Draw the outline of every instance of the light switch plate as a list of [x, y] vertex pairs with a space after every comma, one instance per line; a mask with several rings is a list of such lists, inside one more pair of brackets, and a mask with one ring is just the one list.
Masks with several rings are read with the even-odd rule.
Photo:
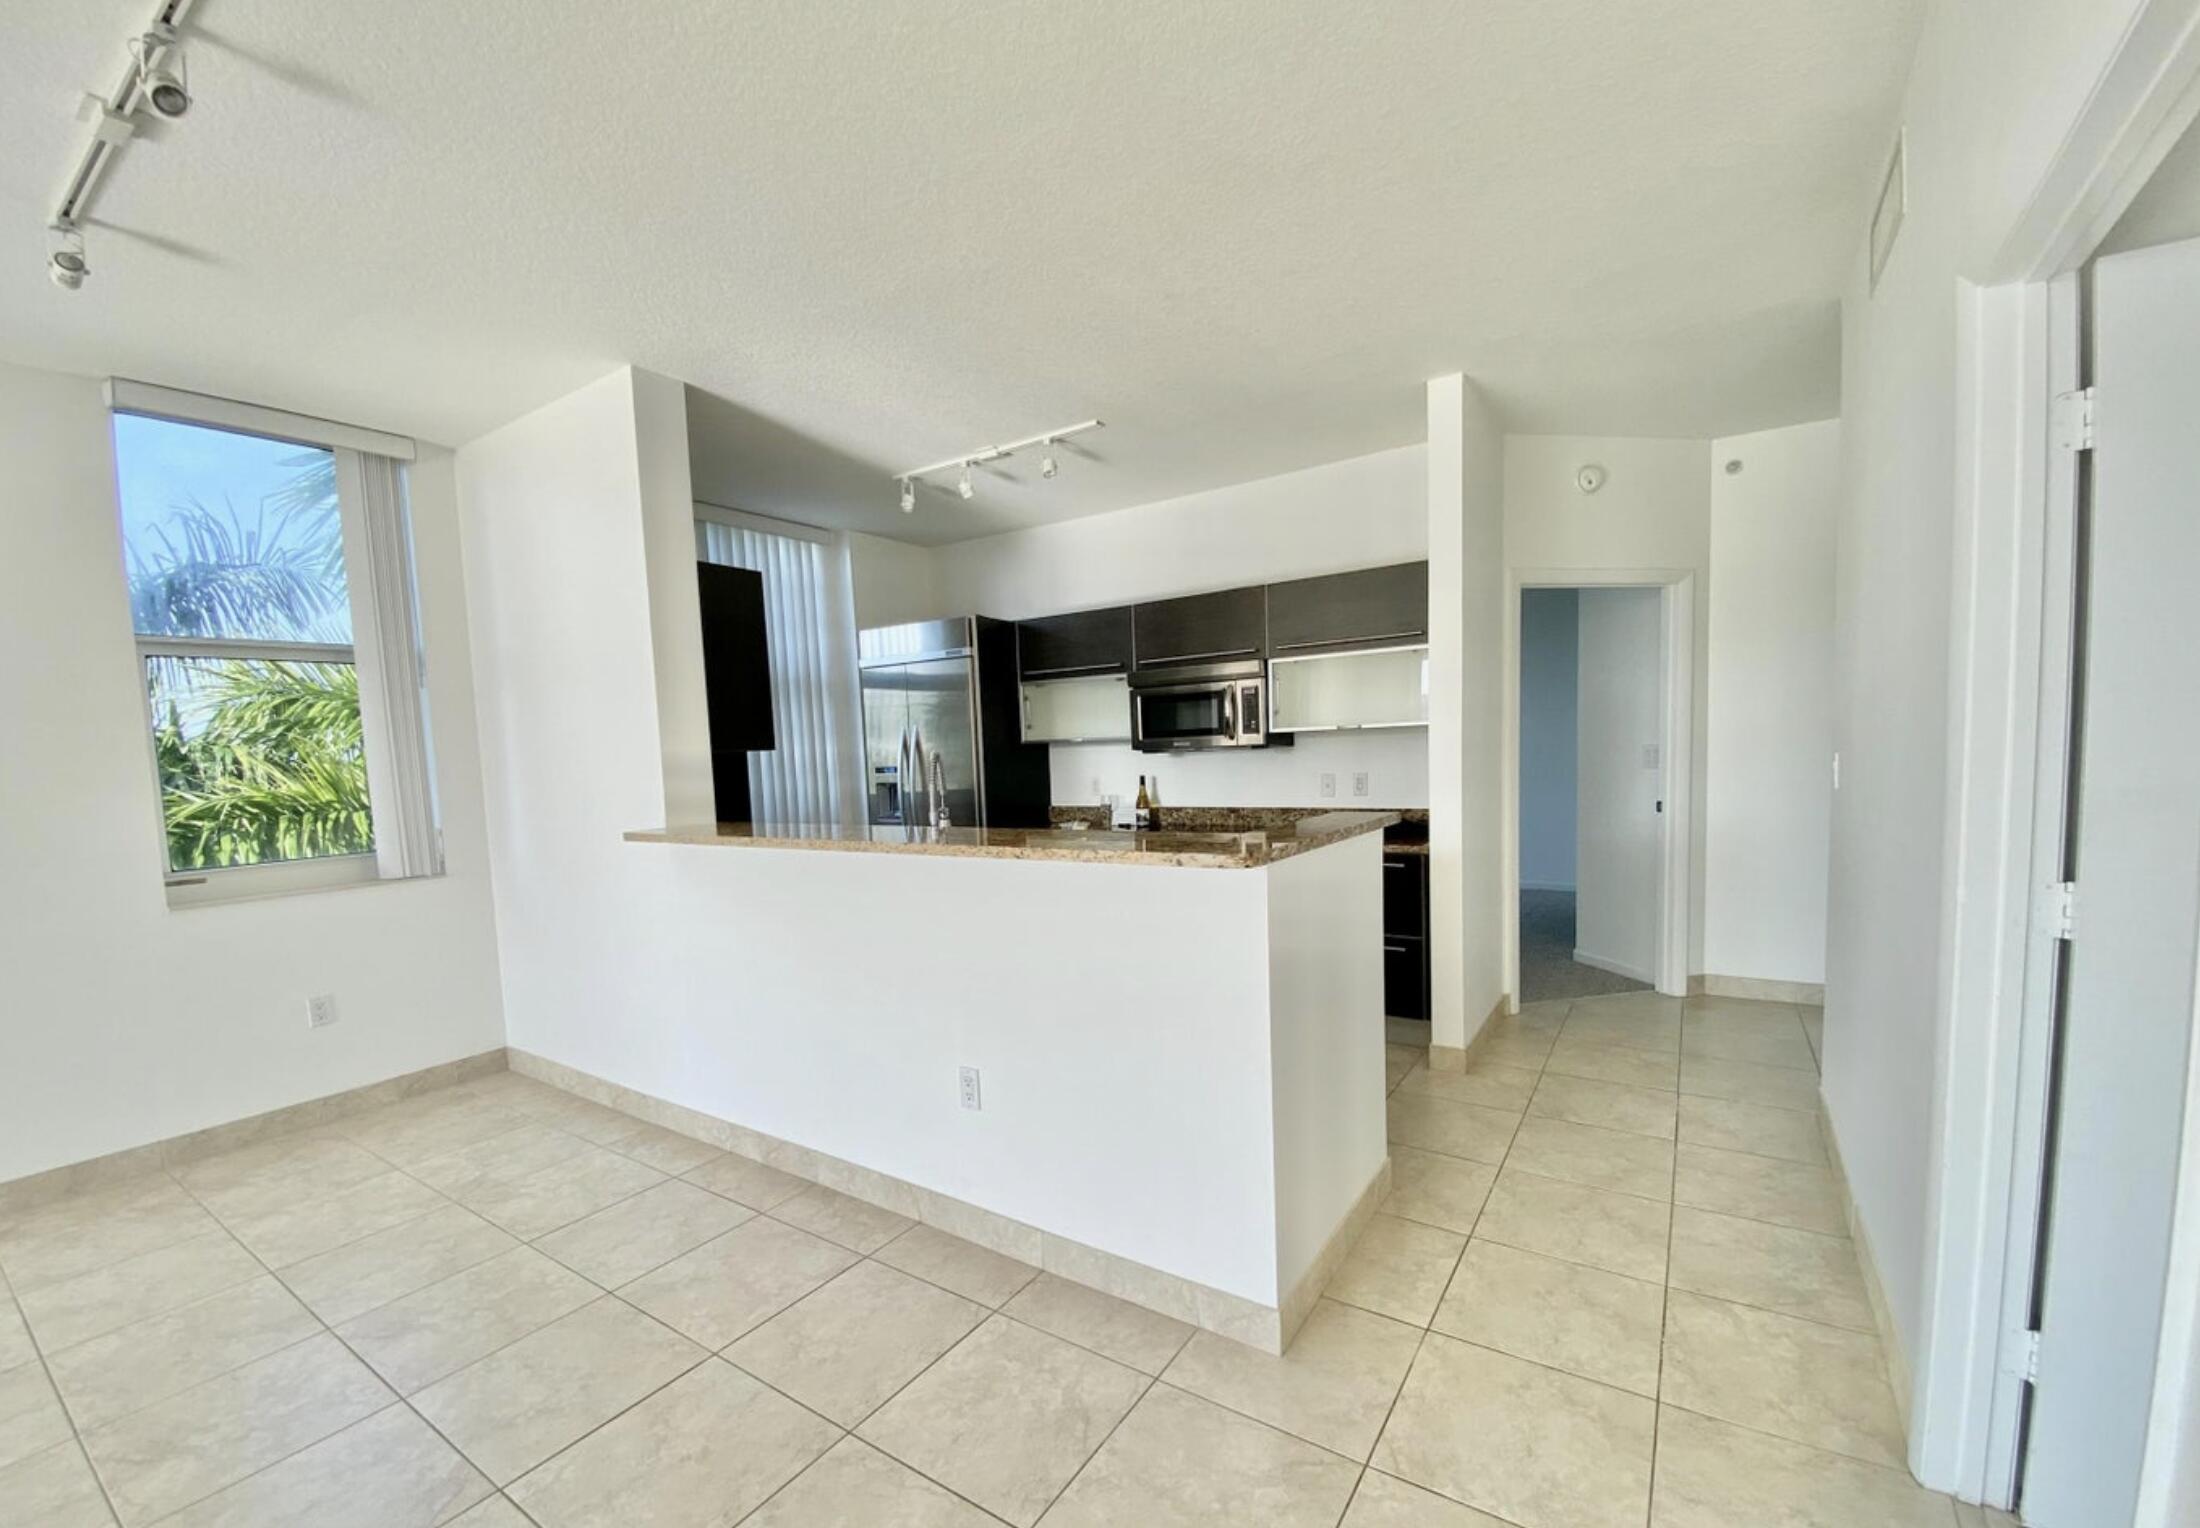
[[1319, 792], [1321, 797], [1325, 799], [1335, 798], [1336, 792], [1336, 775], [1332, 772], [1322, 772], [1319, 777]]
[[1367, 798], [1370, 793], [1370, 776], [1368, 772], [1358, 771], [1353, 774], [1353, 797], [1358, 798]]

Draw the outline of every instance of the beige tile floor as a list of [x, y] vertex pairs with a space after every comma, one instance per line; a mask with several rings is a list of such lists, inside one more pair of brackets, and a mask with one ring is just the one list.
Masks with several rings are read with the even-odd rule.
[[506, 1074], [344, 1122], [0, 1221], [0, 1528], [114, 1524], [672, 1528], [1247, 1524], [1347, 1528], [1823, 1528], [1867, 1524], [1984, 1528], [1992, 1521], [1909, 1482], [1859, 1280], [1809, 1112], [1815, 1063], [1807, 1016], [1791, 1008], [1633, 996], [1543, 1005], [1507, 1022], [1472, 1074], [1429, 1074], [1411, 1050], [1391, 1048], [1395, 1188], [1285, 1358], [1268, 1357], [840, 1195]]

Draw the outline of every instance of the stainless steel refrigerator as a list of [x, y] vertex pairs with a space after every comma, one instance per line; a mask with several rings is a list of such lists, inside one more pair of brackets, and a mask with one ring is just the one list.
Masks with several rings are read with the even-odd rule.
[[982, 617], [963, 617], [862, 630], [858, 644], [865, 738], [868, 817], [873, 824], [980, 826], [1045, 827], [1049, 822], [1050, 786], [1047, 748], [1021, 740], [1014, 623]]

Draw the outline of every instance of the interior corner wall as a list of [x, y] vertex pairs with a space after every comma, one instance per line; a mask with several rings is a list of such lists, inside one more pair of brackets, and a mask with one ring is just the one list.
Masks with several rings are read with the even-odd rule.
[[1711, 486], [1711, 559], [1716, 572], [1708, 601], [1710, 684], [1706, 767], [1713, 811], [1706, 825], [1705, 971], [1726, 976], [1811, 984], [1824, 983], [1834, 710], [1835, 533], [1842, 471], [1839, 421], [1823, 421], [1714, 441]]
[[1502, 928], [1504, 903], [1512, 894], [1501, 874], [1503, 660], [1505, 641], [1506, 442], [1493, 411], [1477, 385], [1454, 373], [1427, 384], [1426, 514], [1430, 581], [1430, 894], [1432, 1045], [1465, 1049], [1503, 994]]
[[[97, 379], [0, 365], [0, 754], [0, 973], [0, 1181], [175, 1136], [491, 1050], [504, 1044], [487, 846], [450, 453], [424, 445], [408, 476], [446, 870], [442, 876], [171, 910], [164, 895], [161, 817], [124, 571], [110, 421]], [[334, 994], [340, 1022], [316, 1031], [304, 1021], [308, 996]]]
[[1526, 890], [1575, 890], [1577, 868], [1577, 754], [1580, 600], [1576, 590], [1545, 588], [1522, 591], [1519, 780], [1519, 888]]

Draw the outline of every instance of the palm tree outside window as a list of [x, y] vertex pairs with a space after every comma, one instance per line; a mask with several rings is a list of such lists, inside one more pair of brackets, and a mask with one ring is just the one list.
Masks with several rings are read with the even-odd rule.
[[[408, 555], [399, 559], [405, 589], [393, 620], [371, 607], [373, 548], [345, 497], [371, 498], [369, 462], [359, 452], [117, 410], [114, 431], [125, 565], [161, 801], [166, 869], [172, 888], [261, 867], [321, 862], [326, 873], [302, 884], [429, 872], [439, 866], [391, 852], [422, 835], [405, 818], [433, 812], [423, 780], [401, 790], [408, 755], [425, 774], [424, 704], [388, 705], [402, 690], [420, 674]], [[379, 487], [402, 516], [403, 480], [385, 460]], [[377, 639], [355, 641], [355, 623], [363, 618]], [[362, 645], [373, 672], [362, 696]]]

